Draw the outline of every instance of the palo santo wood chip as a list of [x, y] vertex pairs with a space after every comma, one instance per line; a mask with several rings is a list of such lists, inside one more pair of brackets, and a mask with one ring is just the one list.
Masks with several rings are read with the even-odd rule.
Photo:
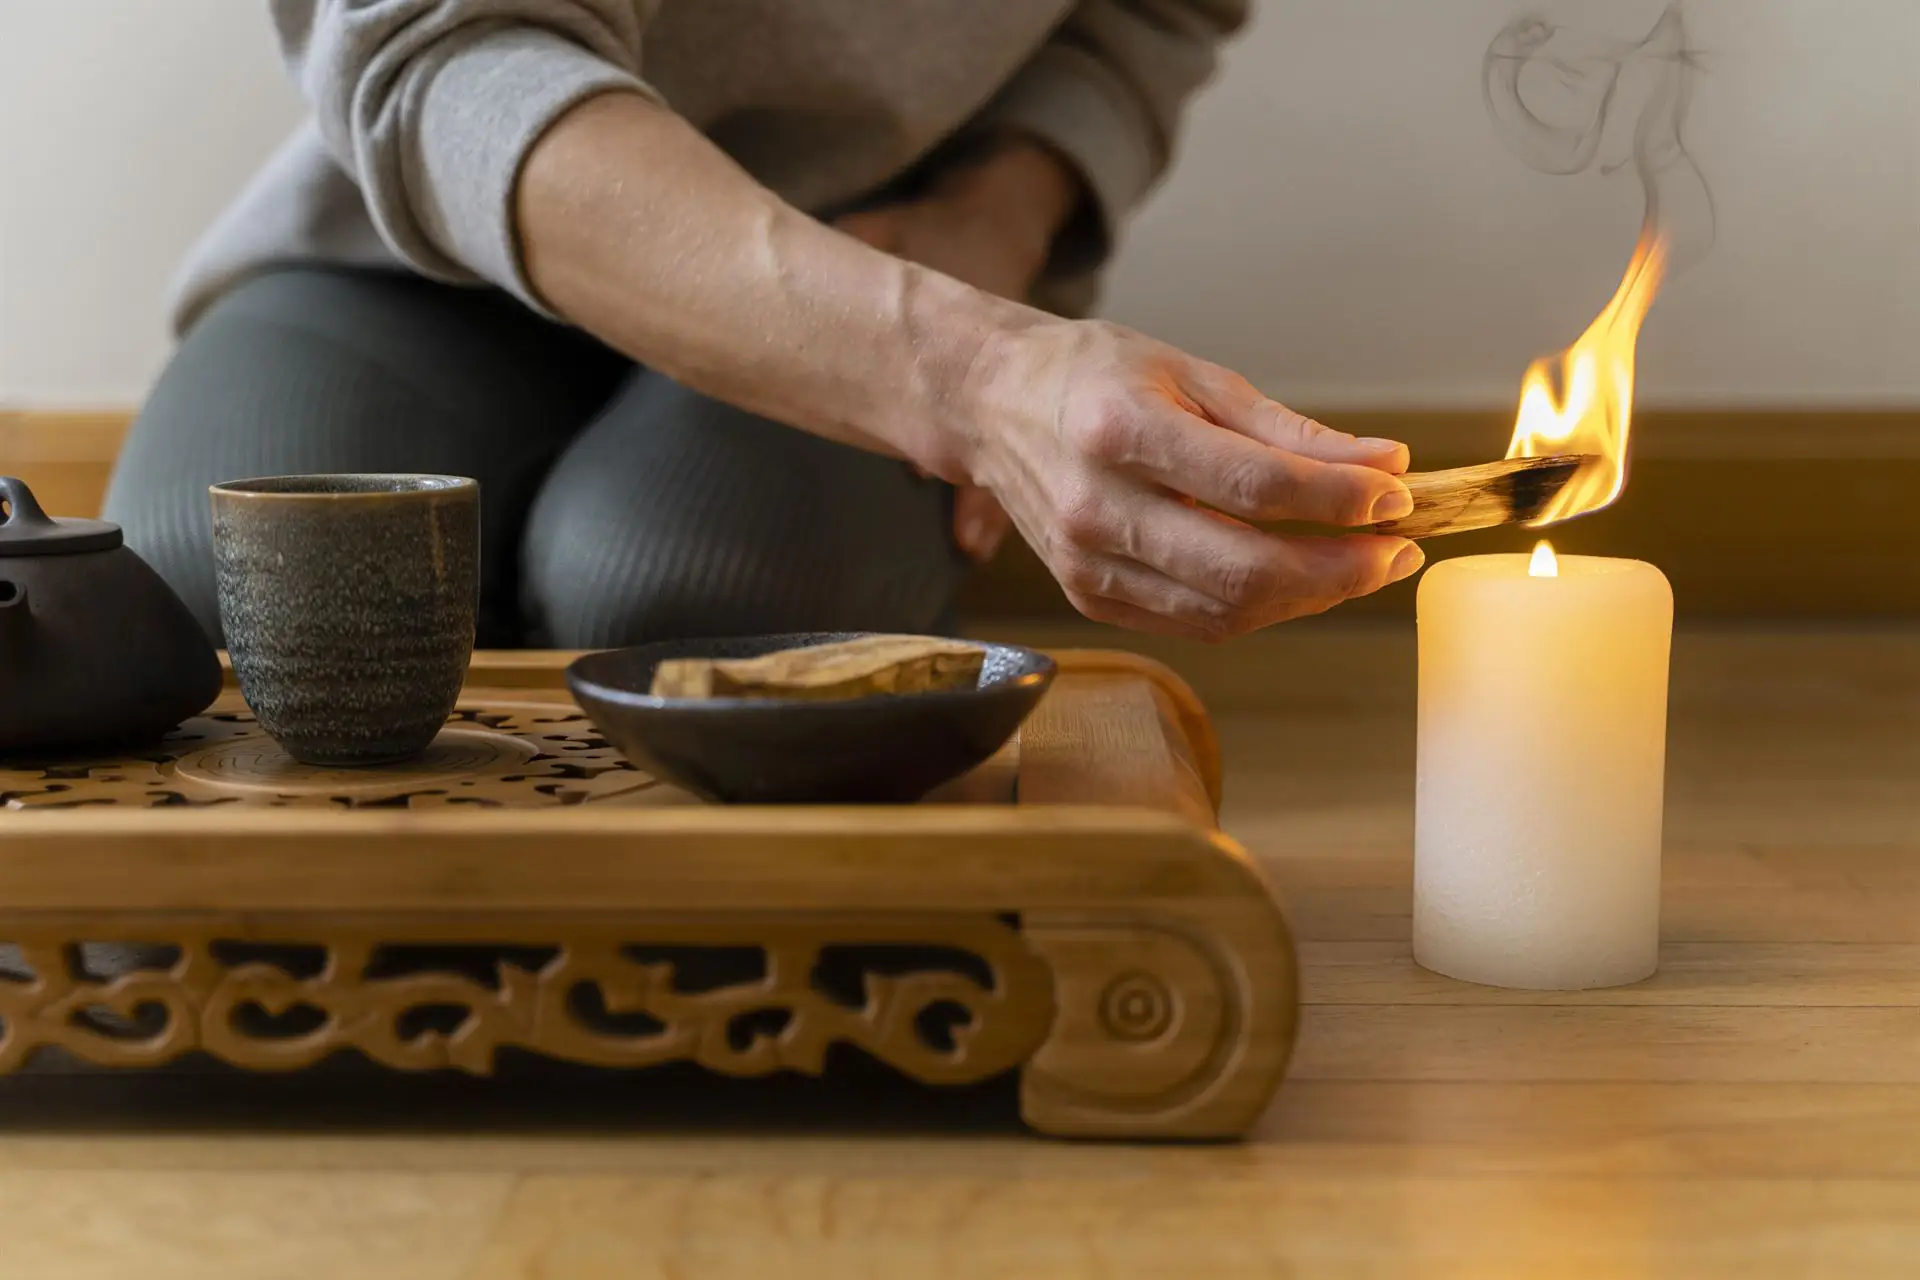
[[650, 685], [653, 696], [677, 698], [742, 698], [808, 700], [848, 699], [880, 694], [902, 694], [975, 687], [984, 665], [985, 649], [962, 641], [910, 636], [875, 636], [782, 651], [747, 659], [672, 659], [661, 662]]
[[1403, 478], [1416, 503], [1413, 513], [1402, 519], [1372, 526], [1372, 530], [1416, 540], [1512, 523], [1525, 523], [1538, 517], [1557, 494], [1586, 464], [1595, 460], [1591, 455], [1563, 455], [1540, 458], [1509, 459], [1480, 465], [1425, 473], [1410, 473]]

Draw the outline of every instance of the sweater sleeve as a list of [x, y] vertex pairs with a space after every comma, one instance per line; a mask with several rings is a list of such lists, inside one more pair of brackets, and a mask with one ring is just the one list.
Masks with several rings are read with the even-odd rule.
[[968, 132], [1012, 128], [1030, 134], [1055, 149], [1078, 169], [1091, 196], [1090, 208], [1061, 236], [1049, 273], [1056, 285], [1071, 285], [1073, 277], [1090, 277], [1110, 252], [1117, 227], [1165, 171], [1187, 99], [1214, 73], [1219, 45], [1245, 25], [1249, 0], [1082, 0], [1052, 36], [976, 118]]
[[459, 283], [492, 282], [542, 310], [522, 269], [514, 220], [514, 192], [524, 160], [544, 132], [573, 105], [609, 90], [655, 95], [639, 77], [643, 9], [631, 0], [271, 0], [274, 21], [289, 70], [312, 111], [327, 148], [361, 189], [378, 234], [401, 260], [428, 277]]

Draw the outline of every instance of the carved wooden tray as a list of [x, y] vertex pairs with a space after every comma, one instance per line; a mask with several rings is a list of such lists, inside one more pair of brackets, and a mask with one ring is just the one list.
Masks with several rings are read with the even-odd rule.
[[829, 1046], [849, 1045], [928, 1085], [972, 1083], [1017, 1070], [1024, 1120], [1046, 1134], [1117, 1137], [1221, 1137], [1244, 1133], [1276, 1090], [1293, 1040], [1297, 1006], [1294, 950], [1263, 875], [1216, 827], [1220, 759], [1205, 709], [1169, 671], [1130, 655], [1063, 653], [1060, 680], [1015, 741], [989, 764], [919, 806], [854, 808], [709, 807], [633, 769], [603, 742], [564, 691], [565, 654], [478, 654], [457, 717], [422, 763], [377, 773], [312, 770], [291, 763], [258, 732], [234, 691], [154, 752], [0, 767], [0, 1010], [0, 1073], [49, 1048], [105, 1067], [150, 1068], [195, 1052], [257, 1072], [298, 1069], [347, 1048], [395, 1069], [491, 1072], [497, 1050], [518, 1048], [567, 1062], [635, 1068], [686, 1060], [729, 1075], [823, 1071]]

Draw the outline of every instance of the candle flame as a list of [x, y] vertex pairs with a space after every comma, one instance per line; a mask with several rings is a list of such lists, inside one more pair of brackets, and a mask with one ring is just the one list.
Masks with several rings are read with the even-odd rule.
[[1576, 454], [1593, 455], [1597, 461], [1579, 470], [1529, 525], [1538, 528], [1604, 508], [1619, 496], [1626, 481], [1636, 348], [1640, 327], [1657, 294], [1666, 264], [1666, 240], [1650, 227], [1643, 231], [1615, 296], [1574, 344], [1557, 356], [1535, 360], [1526, 373], [1508, 459]]
[[1530, 559], [1528, 571], [1529, 576], [1540, 578], [1558, 577], [1558, 560], [1549, 541], [1542, 540], [1537, 543]]

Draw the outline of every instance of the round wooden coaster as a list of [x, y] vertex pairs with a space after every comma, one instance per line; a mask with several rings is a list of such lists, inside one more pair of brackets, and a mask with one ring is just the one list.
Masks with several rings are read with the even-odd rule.
[[529, 763], [540, 753], [536, 745], [525, 739], [491, 731], [451, 728], [442, 731], [419, 759], [364, 769], [314, 766], [300, 763], [264, 733], [257, 732], [234, 738], [183, 756], [173, 762], [173, 775], [181, 781], [213, 787], [288, 795], [315, 793], [346, 797], [448, 787], [483, 778], [492, 781]]

